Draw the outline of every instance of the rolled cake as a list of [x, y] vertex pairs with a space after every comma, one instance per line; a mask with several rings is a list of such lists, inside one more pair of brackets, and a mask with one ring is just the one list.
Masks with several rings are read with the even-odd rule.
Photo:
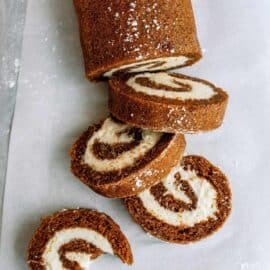
[[122, 121], [132, 125], [157, 131], [177, 133], [192, 133], [202, 131], [208, 131], [219, 127], [222, 123], [228, 101], [228, 95], [223, 90], [204, 80], [174, 73], [160, 72], [156, 73], [126, 74], [119, 76], [114, 76], [109, 82], [109, 109], [112, 115], [113, 115]]
[[63, 270], [67, 269], [72, 270], [87, 270], [90, 263], [99, 256], [105, 253], [113, 254], [119, 257], [125, 264], [132, 264], [133, 260], [131, 249], [127, 239], [121, 231], [119, 226], [108, 216], [102, 213], [87, 209], [73, 209], [69, 210], [64, 210], [44, 218], [34, 234], [29, 246], [28, 253], [28, 261], [29, 269], [36, 270]]
[[228, 181], [224, 174], [217, 168], [204, 158], [199, 156], [185, 156], [180, 165], [178, 165], [164, 178], [162, 182], [144, 191], [136, 196], [124, 199], [124, 202], [135, 222], [141, 225], [144, 230], [157, 237], [165, 241], [183, 244], [199, 240], [210, 235], [222, 226], [228, 217], [231, 210], [231, 193]]
[[74, 144], [71, 149], [71, 170], [81, 181], [98, 193], [104, 196], [121, 198], [134, 195], [155, 184], [161, 180], [180, 160], [185, 147], [185, 140], [183, 135], [178, 135], [154, 132], [129, 126], [110, 117], [100, 123], [90, 126], [79, 138]]
[[101, 1], [95, 0], [74, 0], [74, 4], [77, 12], [79, 24], [81, 44], [85, 63], [86, 75], [91, 81], [113, 76], [111, 75], [122, 72], [137, 72], [163, 70], [190, 65], [197, 61], [201, 58], [201, 51], [197, 37], [196, 29], [192, 7], [191, 0], [122, 0], [118, 1], [110, 0]]

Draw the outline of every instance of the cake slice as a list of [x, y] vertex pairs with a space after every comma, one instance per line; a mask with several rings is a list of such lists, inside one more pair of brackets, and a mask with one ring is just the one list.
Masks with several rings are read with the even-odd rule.
[[108, 78], [115, 74], [122, 73], [137, 73], [147, 71], [151, 71], [164, 70], [191, 65], [200, 59], [202, 55], [198, 40], [191, 0], [149, 0], [125, 1], [73, 0], [76, 10], [79, 23], [80, 35], [81, 44], [84, 58], [86, 76], [91, 80], [98, 80]]
[[132, 264], [133, 258], [131, 249], [127, 239], [121, 231], [119, 226], [108, 216], [93, 210], [87, 209], [72, 209], [61, 211], [44, 218], [34, 234], [28, 248], [28, 261], [29, 269], [34, 270], [58, 270], [62, 269], [77, 270], [88, 270], [88, 267], [92, 261], [104, 253], [113, 254], [119, 257], [125, 264]]
[[226, 92], [207, 81], [175, 73], [160, 72], [156, 73], [129, 74], [120, 76], [116, 76], [111, 79], [109, 83], [109, 109], [112, 115], [123, 121], [131, 125], [162, 132], [183, 133], [194, 133], [204, 131], [209, 131], [218, 128], [222, 123], [228, 101], [228, 96]]
[[178, 135], [154, 132], [129, 126], [113, 118], [109, 117], [100, 123], [90, 126], [79, 138], [72, 147], [70, 152], [71, 158], [71, 171], [85, 184], [101, 195], [108, 197], [120, 198], [134, 195], [159, 182], [180, 160], [185, 147], [185, 140], [183, 135]]
[[135, 196], [123, 200], [135, 222], [142, 226], [145, 231], [160, 239], [165, 241], [183, 244], [200, 240], [212, 234], [222, 226], [230, 214], [231, 208], [231, 193], [228, 181], [225, 175], [217, 168], [204, 158], [199, 156], [185, 156], [180, 164], [175, 167], [163, 180], [162, 182], [144, 191], [136, 196]]

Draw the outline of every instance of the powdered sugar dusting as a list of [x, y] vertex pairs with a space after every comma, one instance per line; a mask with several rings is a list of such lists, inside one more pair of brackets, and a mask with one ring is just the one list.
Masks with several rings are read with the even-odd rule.
[[159, 174], [159, 173], [164, 171], [163, 169], [159, 170], [151, 169], [150, 169], [143, 171], [140, 175], [140, 177], [148, 177], [153, 176]]
[[147, 176], [152, 176], [153, 175], [153, 171], [151, 170], [146, 170], [145, 172], [144, 170], [144, 175]]
[[135, 180], [135, 184], [137, 188], [141, 187], [142, 185], [142, 180], [138, 177], [136, 177]]
[[[123, 10], [119, 8], [116, 9], [112, 6], [107, 7], [108, 11], [113, 13], [115, 24], [117, 29], [115, 31], [123, 40], [123, 45], [122, 51], [126, 54], [135, 54], [136, 60], [140, 60], [148, 57], [149, 55], [148, 51], [150, 47], [163, 51], [169, 50], [172, 53], [176, 52], [172, 45], [168, 46], [168, 45], [161, 43], [159, 44], [153, 43], [153, 35], [154, 31], [159, 31], [163, 25], [159, 18], [162, 11], [157, 3], [152, 3], [146, 4], [144, 8], [140, 6], [139, 10], [138, 7], [137, 1], [131, 1], [127, 6], [129, 10]], [[158, 51], [154, 50], [153, 53], [154, 55], [158, 55]], [[123, 25], [123, 18], [126, 18], [126, 23]], [[112, 42], [108, 42], [112, 46], [116, 45]], [[169, 37], [165, 37], [165, 39], [169, 40]], [[142, 35], [143, 36], [142, 43], [141, 40]], [[126, 28], [124, 25], [126, 24]]]
[[174, 112], [175, 111], [173, 107], [170, 107], [169, 110], [168, 114], [167, 112], [167, 117], [170, 118], [170, 117]]

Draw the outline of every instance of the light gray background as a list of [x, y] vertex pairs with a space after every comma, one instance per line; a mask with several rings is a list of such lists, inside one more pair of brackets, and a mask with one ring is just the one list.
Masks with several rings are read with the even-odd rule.
[[[204, 58], [193, 67], [182, 69], [183, 73], [209, 80], [229, 91], [230, 101], [224, 124], [220, 129], [211, 133], [187, 136], [187, 153], [201, 154], [222, 168], [230, 179], [233, 193], [233, 212], [227, 223], [218, 233], [207, 239], [198, 243], [185, 246], [168, 244], [149, 237], [138, 226], [134, 224], [119, 200], [109, 200], [95, 194], [74, 178], [69, 171], [68, 149], [76, 137], [89, 125], [107, 114], [106, 103], [107, 99], [106, 84], [91, 84], [83, 76], [83, 66], [76, 19], [71, 0], [51, 0], [43, 1], [29, 0], [28, 4], [17, 101], [11, 139], [5, 193], [0, 268], [13, 270], [26, 269], [25, 258], [27, 244], [41, 216], [48, 214], [59, 209], [79, 206], [95, 208], [112, 216], [128, 237], [133, 248], [135, 263], [130, 269], [206, 270], [249, 270], [270, 269], [269, 251], [270, 247], [270, 212], [269, 191], [270, 187], [269, 170], [269, 133], [270, 95], [268, 90], [270, 82], [270, 37], [269, 22], [270, 0], [214, 0], [193, 1], [201, 44], [204, 49]], [[129, 269], [116, 258], [106, 255], [94, 263], [91, 269]]]

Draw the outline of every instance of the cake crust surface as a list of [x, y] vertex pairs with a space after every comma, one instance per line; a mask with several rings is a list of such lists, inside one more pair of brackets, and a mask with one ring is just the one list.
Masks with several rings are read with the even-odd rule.
[[201, 58], [201, 51], [197, 37], [197, 32], [192, 7], [191, 0], [151, 0], [121, 1], [107, 0], [102, 1], [94, 0], [73, 0], [76, 10], [79, 23], [81, 44], [85, 63], [86, 76], [91, 80], [98, 80], [108, 78], [113, 74], [131, 72], [135, 72], [163, 70], [190, 65], [197, 61]]

